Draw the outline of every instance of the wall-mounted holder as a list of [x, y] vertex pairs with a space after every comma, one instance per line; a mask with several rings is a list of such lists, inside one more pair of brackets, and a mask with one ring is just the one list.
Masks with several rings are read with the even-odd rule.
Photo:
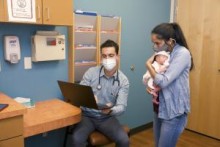
[[4, 36], [4, 56], [6, 61], [10, 61], [9, 62], [14, 64], [19, 62], [20, 58], [21, 58], [20, 47], [19, 38], [16, 36]]

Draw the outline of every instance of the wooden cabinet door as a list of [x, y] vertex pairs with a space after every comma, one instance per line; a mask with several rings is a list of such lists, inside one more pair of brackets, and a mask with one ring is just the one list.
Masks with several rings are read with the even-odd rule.
[[220, 94], [219, 90], [220, 86], [220, 35], [220, 18], [220, 1], [218, 0], [178, 0], [177, 13], [177, 21], [181, 26], [185, 34], [191, 50], [194, 59], [195, 67], [190, 76], [191, 98], [191, 113], [189, 116], [189, 120], [187, 128], [194, 131], [219, 139], [220, 139], [220, 119], [219, 115], [220, 109]]
[[0, 22], [5, 22], [5, 18], [6, 19], [5, 17], [6, 11], [5, 7], [6, 9], [6, 0], [0, 0]]
[[0, 122], [0, 131], [1, 129], [0, 136], [0, 140], [6, 140], [10, 138], [12, 138], [18, 136], [22, 136], [23, 132], [23, 116], [15, 116], [17, 117], [13, 117], [5, 119], [1, 119]]
[[51, 0], [43, 0], [43, 24], [60, 25], [72, 25], [73, 23], [73, 1], [71, 0], [64, 0], [66, 1], [60, 0], [55, 0], [57, 1]]
[[1, 141], [0, 142], [0, 147], [24, 147], [24, 141], [23, 136], [19, 136], [17, 137], [8, 139]]
[[0, 22], [3, 22], [4, 20], [4, 0], [0, 0]]

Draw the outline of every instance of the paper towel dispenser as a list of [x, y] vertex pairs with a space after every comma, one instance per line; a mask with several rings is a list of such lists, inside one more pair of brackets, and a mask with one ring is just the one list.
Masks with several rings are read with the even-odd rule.
[[36, 35], [32, 36], [32, 61], [34, 62], [43, 61], [60, 60], [64, 60], [65, 58], [65, 35], [62, 35], [55, 31], [37, 31]]

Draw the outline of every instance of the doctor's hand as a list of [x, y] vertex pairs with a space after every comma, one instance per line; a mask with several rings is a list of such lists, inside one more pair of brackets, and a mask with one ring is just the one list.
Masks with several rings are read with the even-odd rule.
[[101, 113], [108, 114], [109, 114], [113, 111], [109, 108], [104, 109], [100, 110], [103, 112]]
[[96, 103], [98, 103], [98, 99], [96, 95], [94, 95]]

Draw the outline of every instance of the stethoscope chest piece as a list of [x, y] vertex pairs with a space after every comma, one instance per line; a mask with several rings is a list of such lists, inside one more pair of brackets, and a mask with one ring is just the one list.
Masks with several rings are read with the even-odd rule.
[[[101, 85], [101, 77], [100, 77], [102, 69], [103, 69], [103, 65], [100, 69], [99, 73], [99, 77], [98, 84], [96, 88], [99, 90], [101, 90], [102, 86]], [[112, 86], [113, 84], [114, 86], [114, 84], [116, 80], [118, 82], [118, 86], [120, 86], [120, 83], [118, 75], [118, 69], [117, 71], [117, 78], [113, 80]]]
[[100, 89], [102, 88], [100, 84], [98, 84], [97, 87], [98, 90], [102, 90]]

